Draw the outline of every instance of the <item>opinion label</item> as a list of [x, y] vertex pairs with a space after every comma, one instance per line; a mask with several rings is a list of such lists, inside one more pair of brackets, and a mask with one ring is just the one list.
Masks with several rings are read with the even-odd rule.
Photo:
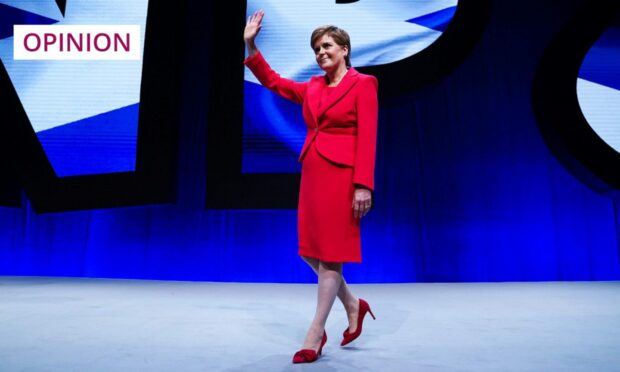
[[14, 25], [14, 60], [137, 60], [141, 58], [140, 25]]

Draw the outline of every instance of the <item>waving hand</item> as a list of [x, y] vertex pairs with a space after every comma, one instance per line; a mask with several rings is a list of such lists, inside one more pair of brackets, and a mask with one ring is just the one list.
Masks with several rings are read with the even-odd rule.
[[259, 32], [262, 26], [261, 24], [264, 14], [264, 10], [260, 10], [255, 12], [255, 13], [248, 17], [245, 28], [244, 33], [244, 40], [248, 49], [250, 56], [254, 54], [258, 51], [255, 44], [255, 39]]

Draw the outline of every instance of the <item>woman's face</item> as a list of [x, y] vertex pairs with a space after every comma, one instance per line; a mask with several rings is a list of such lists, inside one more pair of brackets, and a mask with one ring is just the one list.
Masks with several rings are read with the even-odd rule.
[[345, 56], [349, 53], [346, 47], [342, 47], [335, 42], [332, 37], [327, 34], [325, 34], [315, 42], [314, 47], [315, 56], [317, 63], [321, 69], [327, 72], [330, 71], [335, 70], [341, 65], [346, 66]]

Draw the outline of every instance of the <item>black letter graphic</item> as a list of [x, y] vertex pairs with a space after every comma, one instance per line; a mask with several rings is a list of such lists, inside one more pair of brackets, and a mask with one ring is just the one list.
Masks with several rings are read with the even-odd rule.
[[540, 129], [546, 142], [561, 162], [577, 177], [598, 191], [604, 192], [620, 188], [620, 154], [607, 145], [591, 128], [580, 109], [577, 97], [577, 78], [582, 61], [590, 48], [608, 27], [620, 11], [620, 2], [613, 0], [588, 2], [578, 14], [558, 35], [545, 51], [535, 77], [533, 89], [533, 105]]
[[[136, 171], [86, 176], [57, 177], [30, 123], [4, 66], [0, 66], [0, 101], [2, 105], [2, 133], [0, 137], [4, 160], [14, 165], [23, 187], [37, 212], [50, 212], [170, 202], [174, 199], [173, 191], [176, 145], [177, 102], [181, 68], [180, 34], [183, 30], [183, 11], [179, 5], [163, 1], [149, 1], [141, 89], [138, 134], [138, 145]], [[59, 5], [63, 12], [66, 1], [60, 1]]]

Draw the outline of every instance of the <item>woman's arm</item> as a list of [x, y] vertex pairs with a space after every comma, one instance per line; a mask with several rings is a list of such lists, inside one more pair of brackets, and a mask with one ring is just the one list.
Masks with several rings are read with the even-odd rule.
[[374, 188], [374, 173], [376, 150], [376, 143], [378, 112], [378, 100], [377, 96], [378, 82], [374, 76], [366, 76], [363, 80], [358, 83], [361, 87], [358, 93], [356, 102], [357, 116], [357, 141], [355, 161], [353, 183], [357, 185], [372, 191]]
[[285, 98], [300, 104], [303, 103], [306, 93], [307, 83], [300, 83], [289, 79], [283, 78], [270, 67], [260, 52], [259, 50], [255, 55], [247, 58], [244, 60], [244, 64], [249, 67], [253, 74], [255, 75], [262, 85], [279, 95]]
[[370, 209], [372, 202], [372, 191], [374, 188], [374, 173], [376, 150], [376, 141], [378, 114], [378, 101], [377, 96], [378, 82], [376, 78], [372, 76], [368, 76], [357, 84], [361, 84], [361, 89], [356, 100], [358, 132], [357, 133], [357, 143], [354, 170], [353, 181], [355, 189], [352, 207], [355, 218], [360, 218], [366, 215]]
[[261, 24], [264, 13], [261, 9], [248, 18], [244, 34], [244, 39], [248, 52], [248, 57], [244, 60], [244, 64], [248, 67], [261, 83], [261, 84], [277, 94], [285, 98], [301, 104], [305, 98], [307, 83], [299, 83], [292, 80], [283, 78], [271, 68], [262, 55], [256, 45], [255, 40], [262, 26]]

